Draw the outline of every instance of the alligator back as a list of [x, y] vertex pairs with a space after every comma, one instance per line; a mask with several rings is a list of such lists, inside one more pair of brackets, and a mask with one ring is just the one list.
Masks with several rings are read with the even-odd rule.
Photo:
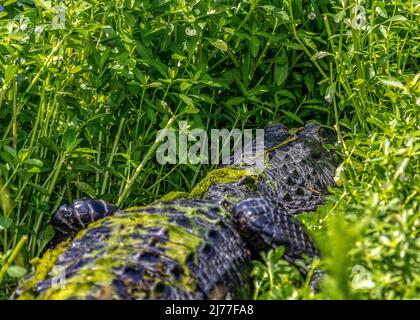
[[[63, 251], [54, 257], [47, 254], [37, 264], [46, 266], [53, 265], [56, 271], [45, 274], [45, 278], [35, 283], [27, 282], [26, 292], [19, 298], [58, 299], [183, 299], [224, 298], [234, 293], [234, 289], [240, 281], [245, 263], [250, 257], [244, 242], [228, 221], [228, 215], [225, 207], [220, 201], [198, 200], [179, 200], [167, 202], [159, 202], [143, 208], [130, 209], [118, 212], [113, 216], [98, 221], [82, 232], [71, 242], [63, 242], [56, 250]], [[60, 286], [60, 272], [64, 272], [65, 282]]]
[[[326, 140], [319, 126], [310, 124], [292, 134], [282, 125], [269, 126], [265, 132], [265, 165], [263, 170], [257, 170], [245, 164], [233, 165], [211, 171], [190, 193], [182, 193], [183, 200], [167, 197], [145, 207], [121, 210], [97, 200], [81, 200], [61, 208], [52, 221], [56, 228], [59, 244], [34, 261], [35, 271], [24, 280], [17, 292], [18, 298], [59, 299], [198, 299], [206, 298], [247, 297], [247, 277], [241, 274], [246, 271], [251, 254], [277, 247], [281, 245], [286, 247], [286, 255], [292, 263], [303, 255], [312, 257], [318, 253], [313, 242], [293, 215], [302, 212], [313, 211], [323, 202], [328, 186], [332, 185], [337, 158], [332, 152], [322, 147]], [[90, 221], [99, 220], [86, 226]]]

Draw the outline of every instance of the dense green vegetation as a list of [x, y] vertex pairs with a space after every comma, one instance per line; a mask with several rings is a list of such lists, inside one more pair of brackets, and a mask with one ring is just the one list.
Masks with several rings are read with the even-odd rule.
[[[419, 116], [420, 102], [419, 43], [420, 1], [328, 0], [314, 1], [274, 0], [215, 1], [163, 0], [152, 1], [120, 0], [109, 1], [89, 0], [50, 1], [38, 0], [4, 0], [0, 7], [0, 295], [5, 299], [14, 288], [17, 279], [30, 269], [29, 261], [43, 250], [53, 234], [47, 220], [60, 204], [85, 196], [100, 197], [123, 206], [148, 203], [169, 191], [190, 190], [212, 167], [186, 165], [160, 166], [155, 162], [156, 130], [167, 127], [178, 129], [178, 121], [188, 120], [192, 128], [261, 128], [271, 121], [298, 127], [311, 120], [336, 129], [338, 138], [337, 151], [344, 157], [326, 205], [314, 214], [305, 214], [301, 218], [316, 237], [325, 258], [320, 263], [327, 274], [321, 292], [314, 296], [296, 271], [282, 260], [282, 248], [267, 254], [254, 268], [255, 298], [420, 298], [419, 185]], [[65, 12], [65, 25], [60, 18]]]

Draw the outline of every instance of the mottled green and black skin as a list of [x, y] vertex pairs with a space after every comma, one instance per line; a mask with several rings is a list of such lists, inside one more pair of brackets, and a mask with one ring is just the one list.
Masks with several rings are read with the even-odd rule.
[[[86, 199], [61, 207], [54, 216], [52, 223], [56, 230], [55, 246], [34, 262], [34, 272], [23, 281], [16, 294], [21, 299], [194, 299], [247, 298], [248, 282], [248, 262], [260, 252], [283, 245], [286, 249], [285, 258], [293, 264], [297, 264], [304, 275], [307, 270], [300, 261], [305, 257], [312, 258], [319, 255], [315, 244], [294, 215], [298, 213], [312, 211], [323, 202], [328, 186], [333, 185], [333, 177], [337, 160], [335, 155], [322, 147], [328, 138], [317, 125], [310, 124], [292, 134], [283, 125], [271, 125], [265, 129], [265, 167], [261, 172], [248, 165], [232, 165], [212, 171], [188, 194], [171, 194], [147, 206], [120, 210], [105, 201]], [[63, 280], [58, 287], [52, 284], [61, 276]]]

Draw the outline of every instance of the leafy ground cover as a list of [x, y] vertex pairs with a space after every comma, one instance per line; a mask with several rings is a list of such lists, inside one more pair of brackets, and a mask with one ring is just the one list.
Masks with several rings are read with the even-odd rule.
[[29, 261], [43, 250], [54, 233], [47, 221], [58, 206], [84, 196], [99, 197], [120, 205], [145, 204], [170, 191], [189, 190], [213, 167], [205, 165], [159, 166], [155, 160], [157, 130], [167, 127], [178, 129], [178, 122], [187, 120], [191, 128], [261, 128], [271, 121], [298, 127], [310, 120], [336, 129], [338, 141], [337, 151], [344, 157], [327, 203], [314, 214], [305, 214], [300, 217], [317, 239], [325, 258], [320, 263], [327, 275], [320, 292], [314, 295], [296, 271], [282, 260], [282, 248], [264, 255], [263, 262], [255, 262], [252, 278], [255, 285], [254, 297], [270, 299], [327, 298], [369, 298], [374, 299], [419, 298], [420, 277], [419, 206], [419, 22], [420, 1], [292, 0], [201, 1], [167, 0], [150, 1], [120, 0], [109, 1], [87, 0], [58, 1], [30, 0], [2, 0], [0, 7], [0, 296], [7, 298], [19, 278], [30, 270]]

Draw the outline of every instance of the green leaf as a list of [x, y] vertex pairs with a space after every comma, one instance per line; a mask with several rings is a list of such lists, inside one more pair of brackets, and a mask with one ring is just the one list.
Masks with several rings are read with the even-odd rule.
[[147, 66], [152, 67], [156, 70], [165, 78], [169, 77], [168, 76], [168, 69], [166, 65], [159, 60], [157, 59], [142, 58], [144, 59], [139, 59], [139, 62]]
[[28, 271], [24, 268], [16, 265], [12, 265], [14, 266], [10, 266], [7, 270], [7, 273], [10, 277], [15, 278], [20, 278], [24, 276], [27, 272]]
[[257, 57], [259, 51], [260, 43], [257, 37], [256, 36], [252, 36], [250, 40], [250, 47], [251, 53], [254, 58]]
[[338, 11], [335, 15], [334, 18], [334, 22], [336, 23], [340, 23], [345, 16], [346, 16], [346, 13], [343, 9], [342, 11]]
[[307, 87], [308, 91], [312, 92], [314, 88], [314, 83], [315, 83], [313, 74], [311, 73], [306, 73], [303, 75], [303, 79], [306, 87]]
[[[17, 2], [17, 0], [8, 0], [4, 2], [3, 6], [5, 7], [9, 5]], [[25, 1], [20, 1], [23, 3], [25, 3]], [[31, 1], [33, 2], [33, 0], [28, 0]]]
[[184, 91], [191, 87], [192, 85], [192, 84], [186, 81], [183, 81], [182, 83], [181, 81], [180, 88], [183, 92]]
[[16, 65], [10, 65], [12, 66], [7, 66], [5, 69], [5, 83], [6, 85], [10, 83], [15, 75], [18, 69], [18, 66]]
[[42, 236], [43, 240], [47, 243], [50, 242], [53, 238], [55, 234], [55, 230], [54, 229], [51, 225], [47, 225], [47, 226], [43, 233], [42, 232]]
[[187, 106], [193, 106], [194, 104], [193, 100], [189, 97], [183, 94], [179, 94], [178, 96], [180, 97]]
[[373, 117], [367, 117], [366, 120], [368, 122], [375, 125], [381, 129], [385, 128], [384, 127], [384, 123], [378, 119]]
[[44, 165], [42, 161], [38, 159], [28, 159], [24, 161], [24, 164], [28, 166], [41, 168]]
[[287, 41], [283, 43], [283, 45], [291, 49], [296, 50], [303, 50], [302, 44], [301, 46], [300, 44]]
[[404, 88], [404, 85], [397, 79], [393, 77], [387, 76], [381, 76], [377, 78], [379, 78], [379, 82], [387, 86], [389, 86], [399, 88]]
[[283, 113], [289, 118], [301, 124], [302, 125], [304, 125], [304, 121], [298, 116], [296, 114], [286, 110], [279, 110]]
[[162, 113], [172, 114], [172, 111], [169, 106], [167, 102], [163, 100], [158, 100], [156, 103], [157, 110]]
[[82, 69], [82, 66], [77, 66], [73, 68], [70, 70], [71, 75], [72, 74], [75, 74], [81, 71], [82, 71], [83, 67]]
[[0, 216], [0, 230], [6, 230], [11, 227], [12, 223], [13, 225], [13, 220], [11, 218], [4, 216]]
[[151, 49], [146, 47], [141, 41], [136, 41], [136, 50], [140, 58], [145, 58], [152, 59], [153, 57], [153, 53]]
[[49, 193], [47, 189], [37, 184], [29, 182], [28, 184], [33, 188], [39, 192], [41, 194], [47, 196], [49, 196]]
[[220, 39], [216, 40], [208, 38], [206, 39], [215, 47], [219, 49], [224, 52], [226, 52], [228, 50], [228, 46], [225, 41], [224, 41]]
[[186, 109], [183, 111], [187, 114], [197, 114], [199, 111], [199, 109], [192, 105], [188, 105]]
[[28, 155], [29, 155], [29, 151], [26, 149], [20, 149], [18, 152], [18, 157], [21, 162], [25, 161]]
[[148, 84], [147, 83], [146, 77], [145, 77], [144, 73], [137, 68], [136, 67], [133, 71], [133, 72], [135, 76], [140, 82], [141, 83], [144, 85]]
[[17, 158], [17, 154], [15, 149], [9, 146], [5, 145], [4, 148], [5, 151], [9, 154], [15, 159]]
[[61, 148], [57, 146], [57, 145], [51, 138], [47, 137], [43, 137], [39, 139], [39, 141], [40, 145], [44, 146], [58, 154], [59, 153]]
[[72, 181], [72, 185], [73, 183], [77, 188], [78, 189], [82, 192], [87, 194], [91, 197], [93, 198], [96, 196], [96, 192], [95, 191], [88, 183], [84, 182], [76, 181]]
[[181, 55], [177, 53], [173, 53], [175, 54], [172, 54], [171, 58], [175, 60], [177, 60], [182, 61], [186, 59], [186, 57]]
[[263, 85], [259, 85], [247, 91], [247, 95], [250, 96], [257, 96], [265, 93], [269, 91], [269, 89], [268, 87]]
[[67, 129], [64, 134], [63, 137], [63, 143], [64, 147], [67, 152], [71, 152], [74, 148], [76, 148], [78, 144], [83, 140], [81, 139], [76, 139], [77, 135], [74, 129]]
[[276, 92], [276, 94], [280, 96], [289, 98], [295, 101], [296, 101], [296, 97], [291, 91], [284, 89], [278, 89]]
[[63, 137], [63, 143], [64, 147], [68, 152], [71, 148], [72, 143], [73, 144], [76, 139], [76, 134], [75, 130], [71, 129], [68, 129], [64, 132]]
[[80, 147], [82, 148], [77, 148], [72, 151], [72, 153], [87, 154], [94, 154], [98, 153], [98, 151], [88, 148]]
[[289, 67], [288, 64], [280, 64], [282, 65], [276, 64], [274, 68], [274, 77], [275, 83], [277, 86], [281, 86], [284, 83], [288, 76]]
[[334, 55], [330, 53], [325, 51], [319, 51], [315, 53], [311, 58], [312, 61], [318, 60], [323, 58], [327, 56], [332, 56]]
[[400, 21], [405, 21], [409, 20], [405, 17], [401, 15], [396, 15], [392, 17], [387, 21], [393, 22]]
[[225, 102], [223, 103], [227, 106], [231, 106], [238, 105], [242, 103], [246, 100], [244, 97], [232, 97], [234, 98], [230, 98]]
[[288, 76], [289, 70], [289, 63], [288, 59], [287, 50], [283, 49], [282, 50], [280, 54], [276, 59], [275, 61], [274, 74], [274, 79], [277, 86], [281, 86], [284, 83]]
[[101, 53], [99, 63], [99, 69], [104, 69], [102, 68], [106, 65], [105, 64], [108, 60], [110, 52], [110, 48], [107, 48]]
[[156, 121], [156, 112], [151, 108], [146, 108], [146, 112], [149, 120], [153, 123], [157, 122]]
[[394, 178], [395, 180], [404, 173], [407, 166], [409, 164], [410, 158], [404, 158], [398, 165], [398, 166], [394, 175]]
[[327, 87], [324, 98], [328, 103], [332, 103], [332, 101], [336, 91], [336, 84], [335, 82], [331, 84]]

